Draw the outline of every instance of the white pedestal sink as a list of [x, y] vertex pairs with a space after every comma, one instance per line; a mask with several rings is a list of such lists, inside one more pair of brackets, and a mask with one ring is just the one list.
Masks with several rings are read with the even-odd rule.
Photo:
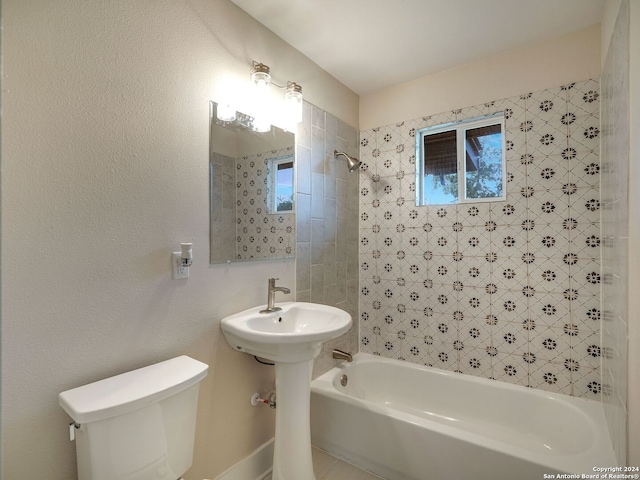
[[278, 303], [282, 310], [265, 314], [258, 313], [264, 306], [253, 308], [225, 318], [221, 322], [221, 327], [227, 341], [234, 349], [273, 361], [275, 365], [277, 398], [273, 475], [273, 480], [315, 480], [311, 456], [310, 425], [310, 387], [313, 359], [320, 353], [323, 342], [344, 334], [352, 324], [351, 316], [341, 309], [324, 305], [300, 302]]

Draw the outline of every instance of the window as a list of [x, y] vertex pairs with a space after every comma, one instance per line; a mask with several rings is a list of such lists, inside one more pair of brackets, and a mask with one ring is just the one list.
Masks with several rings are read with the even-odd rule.
[[416, 205], [435, 205], [506, 200], [506, 185], [504, 125], [504, 115], [500, 114], [456, 123], [424, 128], [416, 132]]
[[268, 195], [269, 207], [269, 213], [274, 213], [293, 212], [294, 186], [294, 171], [293, 156], [287, 156], [285, 157], [269, 159], [268, 179], [269, 183]]

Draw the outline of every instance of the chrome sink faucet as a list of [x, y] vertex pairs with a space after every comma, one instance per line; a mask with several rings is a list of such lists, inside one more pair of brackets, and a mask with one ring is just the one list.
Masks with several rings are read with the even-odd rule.
[[275, 284], [278, 278], [270, 278], [268, 281], [268, 297], [267, 308], [259, 311], [263, 314], [279, 311], [282, 309], [279, 307], [275, 307], [275, 292], [281, 292], [287, 294], [291, 292], [289, 288], [283, 287], [277, 287]]

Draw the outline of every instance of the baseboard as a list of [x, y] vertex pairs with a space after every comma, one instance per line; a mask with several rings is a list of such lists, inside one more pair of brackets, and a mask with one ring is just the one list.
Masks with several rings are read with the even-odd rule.
[[215, 478], [214, 480], [261, 480], [267, 476], [272, 470], [273, 464], [274, 440], [272, 439], [262, 445], [251, 454], [240, 461]]

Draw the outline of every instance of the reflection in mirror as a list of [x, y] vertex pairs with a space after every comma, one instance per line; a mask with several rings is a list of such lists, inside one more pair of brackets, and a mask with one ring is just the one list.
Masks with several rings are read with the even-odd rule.
[[234, 121], [223, 121], [216, 118], [217, 104], [211, 101], [210, 121], [210, 263], [214, 264], [241, 261], [293, 257], [295, 253], [295, 216], [294, 193], [295, 135], [272, 125], [270, 132], [259, 133], [252, 129], [252, 118], [237, 111]]
[[293, 212], [293, 155], [288, 155], [284, 157], [269, 159], [269, 163], [267, 173], [267, 182], [269, 186], [268, 195], [268, 209], [269, 213], [284, 212]]

